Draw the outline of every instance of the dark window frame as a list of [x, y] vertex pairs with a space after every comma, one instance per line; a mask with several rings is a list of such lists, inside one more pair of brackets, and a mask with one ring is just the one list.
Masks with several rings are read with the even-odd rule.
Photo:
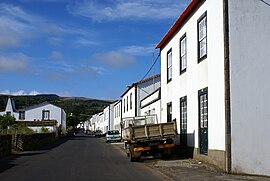
[[[50, 120], [50, 110], [42, 110], [42, 120]], [[46, 113], [48, 113], [48, 117], [45, 117]]]
[[[201, 118], [202, 111], [201, 113], [201, 108], [200, 103], [201, 105], [200, 100], [201, 96], [206, 95], [207, 105], [207, 119], [206, 123], [207, 122], [206, 124], [204, 120], [203, 121], [203, 128], [208, 128], [208, 108], [209, 110], [208, 104], [209, 106], [208, 101], [209, 101], [208, 98], [208, 89], [207, 87], [198, 91], [198, 104], [199, 108], [198, 106], [199, 120], [200, 120], [199, 125], [199, 129], [200, 127], [200, 122], [202, 121]], [[203, 108], [203, 116], [205, 116], [204, 113], [205, 115], [205, 111]]]
[[[182, 124], [183, 122], [182, 123], [183, 120], [182, 104], [185, 103], [186, 103], [186, 110], [185, 114], [186, 112], [185, 119], [186, 117], [184, 124], [185, 122], [186, 128], [187, 130], [187, 96], [183, 96], [185, 97], [180, 98], [180, 121]], [[182, 125], [180, 125], [180, 130], [182, 127]]]
[[[168, 102], [170, 103], [167, 103], [167, 122], [172, 122], [172, 102]], [[170, 111], [170, 115], [169, 112], [169, 107], [171, 109]], [[169, 120], [169, 118], [170, 118], [170, 119]]]
[[[166, 69], [167, 71], [167, 83], [171, 82], [172, 81], [172, 49], [171, 47], [167, 53]], [[169, 54], [171, 54], [171, 66], [170, 67], [167, 66], [169, 66], [168, 63], [169, 58]], [[171, 69], [171, 76], [169, 79], [169, 68]]]
[[[208, 45], [207, 40], [207, 12], [208, 11], [204, 12], [198, 20], [197, 23], [197, 47], [198, 51], [197, 49], [198, 53], [197, 51], [198, 59], [198, 63], [199, 63], [205, 59], [207, 58], [208, 49], [207, 48], [207, 43]], [[206, 54], [201, 57], [199, 56], [201, 56], [200, 53], [200, 42], [201, 42], [203, 41], [199, 39], [199, 26], [200, 22], [205, 18], [206, 33], [205, 38], [202, 39], [206, 39]]]
[[123, 107], [123, 111], [125, 114], [125, 100], [124, 98], [123, 105], [124, 105]]
[[130, 110], [132, 110], [132, 93], [130, 93]]
[[[179, 56], [180, 62], [179, 60], [180, 66], [179, 66], [180, 68], [180, 75], [186, 72], [187, 66], [187, 38], [186, 33], [180, 38], [179, 43]], [[185, 46], [186, 53], [185, 51], [186, 60], [185, 64], [186, 62], [186, 66], [184, 69], [182, 66], [182, 62], [183, 60], [181, 55], [182, 51], [181, 53], [182, 48], [181, 43], [185, 38], [186, 43]]]
[[129, 99], [128, 95], [126, 101], [126, 107], [128, 113], [128, 111]]
[[25, 111], [19, 111], [19, 120], [25, 120]]

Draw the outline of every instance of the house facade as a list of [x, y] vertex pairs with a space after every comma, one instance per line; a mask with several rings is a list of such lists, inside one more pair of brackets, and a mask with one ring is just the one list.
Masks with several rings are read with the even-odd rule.
[[112, 130], [114, 127], [114, 104], [111, 104], [105, 108], [103, 112], [104, 114], [104, 132], [105, 134], [108, 130]]
[[95, 128], [97, 129], [95, 131], [99, 130], [103, 132], [101, 133], [105, 133], [104, 124], [105, 126], [104, 121], [104, 112], [101, 112], [97, 114], [96, 117]]
[[121, 95], [122, 107], [122, 118], [127, 117], [141, 116], [149, 113], [153, 114], [157, 114], [158, 118], [159, 116], [158, 108], [155, 107], [160, 107], [157, 103], [156, 101], [150, 102], [150, 104], [141, 106], [141, 101], [150, 96], [155, 92], [160, 89], [160, 74], [158, 74], [142, 80], [131, 85], [127, 87], [126, 91]]
[[118, 100], [118, 101], [114, 103], [114, 124], [113, 129], [116, 130], [120, 131], [121, 133], [121, 125], [122, 113], [121, 109], [122, 111], [122, 104], [121, 100]]
[[[47, 102], [46, 102], [30, 107], [24, 109], [16, 110], [14, 101], [10, 98], [9, 97], [6, 108], [4, 112], [0, 112], [1, 115], [7, 114], [8, 115], [14, 116], [16, 121], [25, 121], [29, 122], [34, 121], [47, 121], [54, 120], [56, 121], [56, 125], [57, 127], [61, 127], [63, 132], [66, 133], [66, 115], [65, 111], [61, 108]], [[42, 126], [35, 126], [37, 127], [32, 126], [31, 128], [35, 131], [37, 131], [42, 128], [40, 127]], [[43, 127], [47, 127], [52, 131], [53, 127], [45, 126]], [[31, 124], [34, 125], [38, 125], [36, 124]]]
[[270, 137], [270, 132], [266, 129], [270, 128], [270, 123], [268, 119], [270, 115], [268, 103], [270, 99], [268, 92], [269, 86], [264, 83], [268, 81], [268, 72], [270, 65], [269, 59], [270, 55], [270, 28], [269, 24], [270, 14], [269, 6], [262, 1], [252, 0], [193, 0], [162, 39], [156, 47], [160, 49], [161, 57], [161, 120], [165, 122], [176, 119], [179, 136], [179, 142], [182, 148], [192, 153], [195, 158], [209, 162], [229, 172], [266, 175], [270, 175], [270, 167], [268, 150], [270, 149], [270, 143], [260, 141]]

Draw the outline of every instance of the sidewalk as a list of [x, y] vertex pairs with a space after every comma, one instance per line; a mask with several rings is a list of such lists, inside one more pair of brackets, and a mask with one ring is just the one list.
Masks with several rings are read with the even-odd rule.
[[[199, 161], [194, 159], [182, 159], [174, 158], [167, 160], [163, 160], [158, 158], [148, 157], [143, 157], [143, 164], [160, 172], [167, 176], [173, 180], [178, 181], [198, 180], [203, 181], [214, 181], [218, 180], [223, 181], [236, 181], [234, 180], [241, 181], [270, 181], [269, 177], [254, 176], [229, 174], [225, 173], [221, 170], [213, 166]], [[125, 153], [124, 147], [124, 143], [111, 143], [115, 146], [119, 148]]]

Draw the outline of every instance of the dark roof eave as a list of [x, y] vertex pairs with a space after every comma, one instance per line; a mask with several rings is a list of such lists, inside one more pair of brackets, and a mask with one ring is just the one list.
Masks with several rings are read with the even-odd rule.
[[162, 48], [173, 35], [178, 28], [186, 19], [190, 14], [197, 6], [200, 2], [205, 1], [203, 0], [192, 0], [191, 2], [181, 15], [179, 17], [169, 30], [161, 40], [156, 47], [156, 49], [158, 48]]

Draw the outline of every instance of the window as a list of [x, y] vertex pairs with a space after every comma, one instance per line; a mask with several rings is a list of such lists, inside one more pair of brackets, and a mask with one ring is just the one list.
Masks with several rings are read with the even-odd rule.
[[120, 105], [118, 105], [118, 118], [120, 115]]
[[181, 132], [183, 130], [187, 130], [187, 99], [188, 98], [184, 97], [180, 99], [180, 120], [181, 126], [180, 124], [181, 128]]
[[42, 113], [42, 120], [49, 120], [50, 118], [50, 111], [48, 110], [43, 110]]
[[130, 93], [130, 109], [132, 109], [132, 93]]
[[199, 61], [200, 61], [207, 56], [207, 17], [205, 12], [200, 19], [198, 21], [198, 57]]
[[127, 103], [126, 101], [127, 110], [128, 112], [128, 106], [129, 102], [128, 99], [128, 95], [127, 98]]
[[208, 88], [204, 88], [204, 89], [198, 91], [198, 101], [199, 107], [198, 105], [199, 111], [199, 120], [198, 118], [199, 124], [199, 131], [198, 129], [199, 137], [199, 150], [200, 154], [208, 155]]
[[7, 116], [11, 116], [11, 112], [9, 111], [7, 111], [6, 114]]
[[124, 104], [123, 102], [124, 108], [123, 106], [124, 112], [125, 114], [125, 98], [124, 100]]
[[171, 102], [167, 104], [167, 122], [171, 122], [172, 120], [172, 103]]
[[19, 120], [25, 120], [25, 111], [19, 111]]
[[203, 93], [199, 96], [199, 105], [200, 119], [199, 117], [200, 121], [200, 128], [207, 128], [208, 126], [208, 97], [207, 92]]
[[187, 96], [180, 98], [180, 146], [182, 149], [186, 149], [187, 147]]
[[186, 71], [187, 63], [187, 44], [186, 33], [180, 40], [180, 74], [181, 74]]
[[170, 82], [172, 78], [172, 49], [170, 49], [167, 54], [167, 82]]

